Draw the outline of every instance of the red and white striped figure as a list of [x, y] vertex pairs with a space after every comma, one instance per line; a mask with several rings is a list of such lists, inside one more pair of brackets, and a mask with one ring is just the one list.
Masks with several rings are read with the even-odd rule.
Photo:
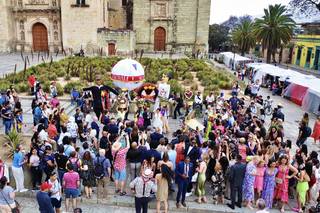
[[133, 90], [141, 86], [143, 82], [144, 78], [144, 70], [141, 64], [138, 62], [134, 60], [130, 59], [125, 59], [120, 61], [112, 68], [112, 72], [111, 76], [114, 85], [123, 89]]

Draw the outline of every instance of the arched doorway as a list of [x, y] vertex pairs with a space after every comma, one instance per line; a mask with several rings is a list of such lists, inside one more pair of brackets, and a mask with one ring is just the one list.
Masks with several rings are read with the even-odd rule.
[[165, 51], [166, 41], [166, 32], [164, 28], [160, 27], [159, 27], [155, 29], [154, 34], [154, 50], [157, 51]]
[[116, 53], [115, 44], [113, 43], [108, 43], [108, 54], [109, 56], [117, 54]]
[[48, 51], [48, 36], [47, 29], [44, 25], [40, 23], [35, 23], [32, 28], [33, 44], [33, 50], [36, 51]]

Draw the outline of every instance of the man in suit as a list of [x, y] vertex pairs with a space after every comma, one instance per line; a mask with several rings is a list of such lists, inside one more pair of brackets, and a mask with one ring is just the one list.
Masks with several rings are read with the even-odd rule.
[[190, 163], [190, 157], [186, 156], [185, 160], [180, 162], [177, 166], [175, 171], [176, 175], [176, 182], [178, 186], [178, 190], [176, 200], [176, 204], [177, 208], [180, 208], [180, 199], [181, 201], [182, 206], [186, 207], [185, 198], [186, 193], [188, 184], [191, 182], [192, 173], [193, 167], [192, 163]]
[[[190, 158], [190, 161], [194, 166], [192, 170], [192, 175], [193, 175], [195, 171], [194, 172], [198, 159], [199, 161], [200, 155], [200, 151], [198, 147], [196, 145], [196, 140], [194, 139], [193, 138], [189, 144], [187, 144], [185, 151], [185, 156]], [[187, 188], [187, 196], [191, 196], [192, 195], [191, 190], [192, 192], [192, 183], [191, 180]]]
[[83, 88], [83, 91], [91, 91], [93, 98], [93, 109], [97, 117], [100, 118], [100, 115], [103, 109], [103, 107], [101, 97], [101, 93], [103, 90], [110, 91], [116, 95], [120, 94], [116, 90], [108, 86], [104, 85], [102, 85], [102, 80], [100, 75], [97, 75], [96, 77], [96, 81], [97, 85], [86, 88]]
[[[241, 155], [237, 155], [236, 159], [236, 163], [232, 166], [230, 168], [230, 172], [229, 177], [231, 192], [231, 204], [226, 204], [232, 209], [236, 208], [235, 207], [235, 205], [241, 208], [242, 198], [242, 187], [246, 169], [246, 165], [240, 161], [242, 161], [242, 159]], [[235, 198], [237, 192], [238, 196], [238, 202], [235, 202]]]

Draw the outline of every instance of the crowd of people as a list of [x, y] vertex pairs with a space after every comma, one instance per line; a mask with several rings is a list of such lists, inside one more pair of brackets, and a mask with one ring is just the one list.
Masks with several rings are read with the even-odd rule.
[[[75, 101], [78, 105], [74, 115], [68, 115], [60, 105], [53, 82], [48, 96], [43, 93], [39, 83], [33, 74], [29, 79], [30, 89], [35, 98], [32, 104], [34, 125], [34, 130], [29, 149], [18, 145], [13, 156], [12, 171], [16, 186], [15, 190], [7, 185], [7, 179], [3, 174], [0, 183], [0, 209], [4, 212], [11, 212], [11, 208], [15, 208], [14, 193], [27, 191], [24, 180], [26, 170], [31, 171], [32, 189], [39, 190], [36, 197], [40, 212], [61, 212], [63, 197], [67, 213], [74, 210], [79, 212], [79, 196], [91, 199], [95, 193], [98, 199], [109, 199], [111, 188], [118, 196], [134, 195], [136, 213], [147, 212], [149, 200], [155, 196], [157, 212], [163, 207], [164, 212], [168, 212], [168, 196], [175, 192], [176, 208], [187, 207], [186, 197], [195, 194], [197, 203], [227, 204], [232, 210], [238, 207], [258, 208], [260, 212], [267, 212], [267, 209], [278, 208], [284, 213], [290, 199], [296, 199], [297, 206], [292, 210], [303, 213], [308, 202], [318, 199], [317, 194], [320, 189], [320, 166], [318, 152], [309, 149], [305, 142], [308, 137], [312, 136], [316, 142], [320, 137], [320, 118], [311, 131], [308, 114], [304, 115], [299, 124], [299, 135], [296, 141], [298, 148], [296, 153], [291, 152], [293, 145], [291, 140], [286, 139], [284, 126], [285, 116], [279, 103], [270, 117], [263, 114], [263, 110], [258, 110], [266, 100], [259, 98], [259, 82], [253, 82], [247, 92], [250, 97], [240, 97], [240, 87], [236, 81], [233, 87], [231, 98], [226, 98], [224, 93], [217, 95], [210, 93], [204, 100], [200, 92], [195, 95], [193, 107], [203, 111], [203, 121], [204, 129], [189, 127], [186, 123], [192, 113], [183, 95], [170, 95], [174, 107], [172, 111], [173, 118], [179, 118], [181, 122], [178, 129], [170, 129], [168, 120], [171, 113], [168, 104], [160, 104], [154, 109], [148, 105], [139, 105], [132, 119], [127, 109], [111, 110], [110, 102], [103, 105], [101, 91], [106, 90], [117, 93], [108, 87], [101, 85], [101, 79], [97, 77], [96, 85], [83, 90], [90, 91], [91, 95], [78, 96]], [[4, 96], [1, 113], [6, 129], [6, 134], [10, 131], [12, 124], [7, 124], [9, 117], [11, 122], [23, 112], [15, 91], [11, 87]], [[270, 125], [266, 125], [267, 118], [271, 120]], [[185, 114], [180, 113], [184, 108]]]

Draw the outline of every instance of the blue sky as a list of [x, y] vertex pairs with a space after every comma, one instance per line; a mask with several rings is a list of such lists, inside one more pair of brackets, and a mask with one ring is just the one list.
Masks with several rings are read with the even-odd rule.
[[263, 9], [267, 7], [271, 4], [281, 4], [286, 5], [291, 1], [289, 0], [211, 0], [211, 11], [210, 24], [214, 23], [218, 23], [218, 24], [228, 19], [231, 15], [238, 16], [246, 15], [247, 14], [255, 17], [260, 16], [263, 14]]

